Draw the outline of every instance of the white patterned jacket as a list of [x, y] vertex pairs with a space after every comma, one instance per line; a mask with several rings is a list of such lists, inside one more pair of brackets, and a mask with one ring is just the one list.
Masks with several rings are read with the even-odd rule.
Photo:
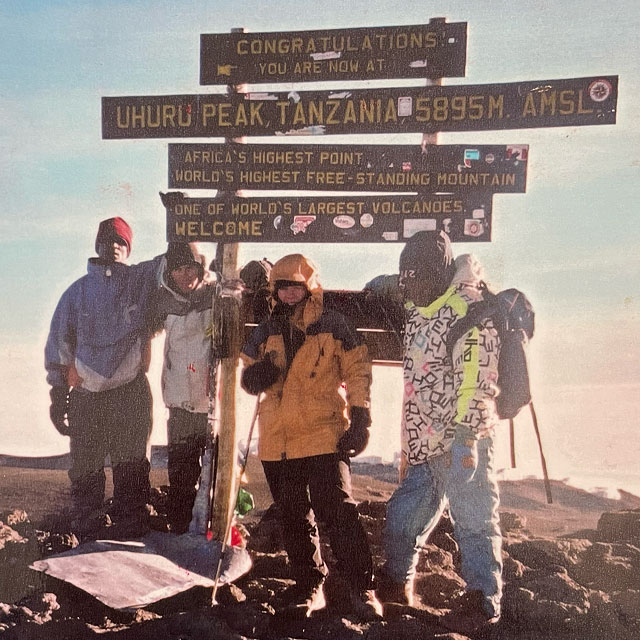
[[480, 287], [482, 268], [474, 256], [465, 254], [455, 260], [456, 273], [448, 290], [427, 307], [417, 307], [411, 302], [406, 303], [407, 315], [405, 326], [403, 367], [404, 381], [402, 434], [402, 451], [410, 465], [417, 465], [449, 451], [459, 425], [463, 425], [478, 438], [489, 436], [499, 420], [495, 409], [495, 398], [498, 392], [497, 381], [499, 342], [497, 332], [489, 321], [484, 328], [474, 327], [457, 342], [449, 359], [446, 345], [449, 328], [460, 318], [466, 315], [469, 304], [482, 299]]

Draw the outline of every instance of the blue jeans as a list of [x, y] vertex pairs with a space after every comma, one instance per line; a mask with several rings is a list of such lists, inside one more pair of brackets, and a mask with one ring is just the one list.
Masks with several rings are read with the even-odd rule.
[[454, 534], [459, 545], [462, 562], [461, 572], [469, 590], [479, 590], [485, 595], [485, 609], [490, 616], [499, 615], [502, 590], [502, 560], [501, 556], [502, 538], [499, 526], [498, 506], [499, 502], [498, 488], [493, 465], [493, 441], [487, 437], [477, 442], [478, 464], [472, 478], [465, 477], [452, 461], [452, 454], [443, 454], [423, 464], [409, 467], [405, 478], [388, 503], [385, 533], [386, 573], [397, 582], [402, 583], [412, 580], [415, 574], [419, 551], [437, 524], [448, 503], [454, 527]]

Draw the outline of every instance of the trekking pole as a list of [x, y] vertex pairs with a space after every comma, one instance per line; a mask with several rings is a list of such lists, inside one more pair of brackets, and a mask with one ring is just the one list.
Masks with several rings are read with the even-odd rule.
[[515, 442], [515, 438], [514, 419], [510, 417], [509, 422], [509, 430], [510, 448], [510, 452], [511, 468], [516, 468], [516, 461]]
[[553, 503], [551, 490], [551, 486], [547, 470], [546, 462], [542, 447], [541, 439], [535, 410], [532, 401], [529, 405], [534, 426], [535, 433], [537, 438], [543, 472], [543, 476], [547, 500], [548, 505]]
[[[227, 542], [235, 519], [234, 519], [230, 513], [227, 519], [227, 524], [221, 546], [220, 553], [217, 564], [211, 601], [215, 605], [224, 554], [228, 545]], [[258, 417], [261, 394], [258, 394], [249, 430], [243, 462], [241, 466], [239, 477], [241, 479], [245, 472], [248, 460], [254, 428]], [[232, 503], [232, 508], [235, 509], [235, 503]]]
[[212, 439], [211, 444], [210, 478], [209, 483], [209, 488], [208, 497], [209, 495], [207, 518], [205, 535], [208, 540], [212, 538], [211, 520], [213, 511], [217, 479], [219, 446], [219, 434], [215, 433]]
[[243, 461], [240, 472], [240, 479], [243, 476], [247, 466], [251, 443], [253, 437], [253, 433], [257, 419], [259, 411], [261, 392], [257, 397], [251, 422], [249, 432], [248, 432], [246, 449], [244, 455]]

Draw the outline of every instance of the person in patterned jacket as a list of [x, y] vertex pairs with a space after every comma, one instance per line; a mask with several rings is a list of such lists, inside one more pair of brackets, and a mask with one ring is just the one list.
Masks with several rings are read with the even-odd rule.
[[412, 584], [421, 545], [425, 543], [448, 505], [462, 559], [462, 575], [467, 584], [466, 592], [454, 602], [451, 612], [440, 621], [453, 631], [468, 632], [499, 620], [502, 585], [501, 537], [498, 514], [499, 497], [493, 462], [493, 431], [498, 422], [495, 404], [499, 348], [498, 333], [489, 322], [483, 328], [475, 327], [456, 342], [450, 358], [447, 352], [448, 332], [455, 322], [466, 314], [469, 305], [481, 299], [482, 268], [472, 255], [461, 256], [454, 262], [449, 239], [444, 232], [427, 231], [412, 235], [401, 254], [399, 285], [404, 294], [406, 314], [403, 363], [404, 381], [402, 439], [405, 478], [388, 503], [385, 533], [386, 562], [379, 578], [378, 596], [382, 601], [412, 604], [413, 595]]

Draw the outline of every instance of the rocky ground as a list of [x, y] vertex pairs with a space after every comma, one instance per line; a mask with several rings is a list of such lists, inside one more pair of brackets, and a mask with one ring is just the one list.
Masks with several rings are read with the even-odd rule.
[[[278, 622], [268, 602], [289, 584], [286, 558], [280, 547], [278, 520], [262, 508], [245, 522], [247, 542], [253, 561], [253, 570], [234, 584], [219, 591], [218, 606], [210, 606], [211, 590], [198, 589], [134, 612], [113, 611], [73, 587], [27, 569], [30, 562], [75, 545], [59, 517], [45, 516], [33, 524], [24, 510], [0, 511], [0, 631], [5, 639], [35, 640], [82, 639], [117, 633], [113, 640], [165, 638], [173, 640], [306, 638], [311, 640], [365, 638], [372, 640], [398, 639], [461, 638], [438, 626], [438, 617], [446, 612], [453, 596], [465, 585], [459, 575], [459, 555], [448, 520], [444, 520], [421, 554], [416, 587], [419, 603], [415, 609], [388, 607], [383, 621], [363, 624], [341, 609], [343, 586], [335, 571], [327, 586], [328, 608], [304, 622]], [[594, 527], [558, 536], [533, 534], [521, 512], [502, 511], [501, 522], [505, 541], [503, 618], [491, 631], [473, 636], [508, 640], [531, 639], [629, 640], [640, 638], [640, 508], [602, 513]], [[373, 477], [357, 481], [359, 499], [368, 496], [359, 507], [378, 564], [382, 561], [381, 538], [385, 515], [385, 501], [394, 485]], [[161, 515], [166, 495], [162, 487], [154, 491], [154, 506]], [[325, 548], [325, 556], [331, 565], [331, 553]]]

